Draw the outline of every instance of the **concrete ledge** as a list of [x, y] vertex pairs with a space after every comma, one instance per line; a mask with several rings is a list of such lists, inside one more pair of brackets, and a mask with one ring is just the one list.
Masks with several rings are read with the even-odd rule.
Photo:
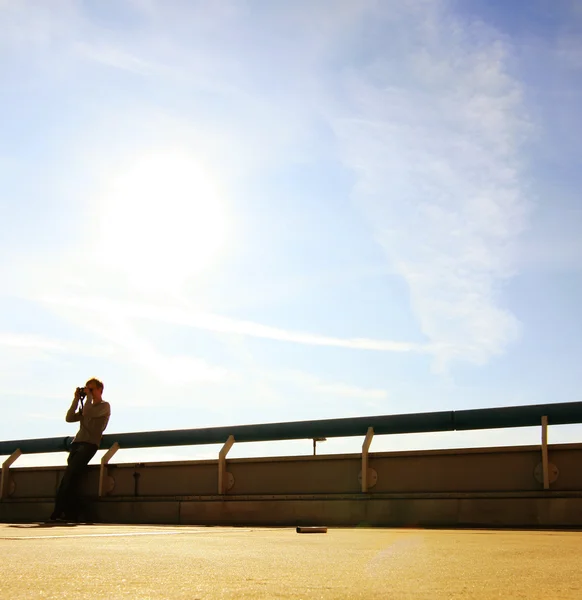
[[[91, 465], [79, 488], [87, 499], [91, 516], [102, 522], [213, 525], [295, 526], [300, 525], [426, 527], [582, 527], [582, 472], [579, 468], [582, 445], [551, 445], [549, 457], [554, 472], [550, 489], [544, 490], [540, 474], [542, 459], [540, 447], [524, 447], [369, 454], [369, 465], [377, 474], [369, 493], [362, 493], [359, 475], [362, 465], [360, 454], [227, 460], [227, 469], [233, 483], [225, 495], [218, 495], [218, 461], [109, 465], [108, 474], [113, 481], [108, 496], [98, 499], [99, 468]], [[54, 498], [64, 467], [9, 469], [10, 496], [0, 501], [0, 521], [40, 521], [48, 518], [54, 504]]]
[[[385, 494], [399, 494], [403, 496], [448, 494], [450, 498], [461, 497], [450, 494], [575, 492], [582, 492], [582, 472], [579, 468], [582, 452], [581, 445], [557, 445], [549, 447], [549, 461], [554, 475], [550, 483], [550, 490], [545, 490], [540, 471], [543, 462], [540, 448], [524, 447], [389, 453], [370, 453], [368, 466], [375, 471], [374, 485], [369, 493], [377, 500]], [[321, 495], [340, 496], [361, 494], [360, 474], [362, 463], [360, 454], [226, 460], [232, 486], [226, 491], [229, 497], [242, 497], [273, 496]], [[156, 500], [160, 497], [203, 499], [217, 494], [219, 462], [215, 460], [189, 462], [110, 464], [107, 471], [113, 485], [109, 496], [120, 501], [129, 498]], [[53, 498], [65, 467], [35, 468], [11, 468], [9, 474], [12, 500]], [[99, 487], [99, 466], [91, 465], [81, 483], [82, 494], [95, 495]]]
[[[358, 498], [338, 497], [278, 498], [211, 498], [202, 499], [166, 498], [136, 500], [132, 498], [89, 500], [89, 508], [98, 521], [111, 523], [151, 523], [164, 524], [268, 526], [324, 525], [342, 527], [366, 526], [389, 527], [559, 527], [582, 527], [582, 495], [569, 497], [518, 496], [462, 497], [395, 497], [389, 498], [363, 497]], [[0, 503], [0, 522], [28, 522], [48, 519], [53, 506], [52, 499], [27, 501], [8, 500]]]

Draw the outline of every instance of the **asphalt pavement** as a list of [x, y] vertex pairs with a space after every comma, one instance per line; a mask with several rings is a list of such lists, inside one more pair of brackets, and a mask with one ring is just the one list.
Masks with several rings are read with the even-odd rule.
[[571, 531], [520, 531], [389, 529], [328, 529], [327, 533], [298, 534], [294, 528], [253, 528], [170, 526], [54, 525], [36, 523], [28, 524], [0, 524], [0, 599], [134, 599], [341, 599], [346, 598], [427, 599], [509, 599], [580, 600], [582, 596], [582, 533]]

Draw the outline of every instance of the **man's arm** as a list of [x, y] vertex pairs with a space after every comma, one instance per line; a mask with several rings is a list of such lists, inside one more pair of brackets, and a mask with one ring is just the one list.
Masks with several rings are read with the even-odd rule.
[[71, 405], [66, 415], [65, 420], [70, 423], [73, 422], [77, 422], [81, 420], [82, 415], [81, 411], [77, 412], [76, 411], [77, 407], [77, 403], [75, 400]]
[[74, 399], [67, 413], [65, 418], [66, 422], [76, 422], [80, 421], [82, 416], [82, 411], [76, 412], [79, 400], [79, 391], [75, 391]]

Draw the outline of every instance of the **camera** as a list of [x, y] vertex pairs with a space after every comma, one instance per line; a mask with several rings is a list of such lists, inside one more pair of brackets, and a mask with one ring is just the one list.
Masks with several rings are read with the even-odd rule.
[[82, 386], [77, 388], [77, 392], [79, 393], [79, 397], [81, 400], [85, 398], [86, 397], [85, 386]]

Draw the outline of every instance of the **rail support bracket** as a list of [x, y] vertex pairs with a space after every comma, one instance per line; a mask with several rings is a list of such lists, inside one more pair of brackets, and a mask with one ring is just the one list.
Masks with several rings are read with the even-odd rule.
[[232, 474], [226, 471], [226, 457], [229, 451], [235, 442], [234, 436], [230, 435], [220, 451], [218, 465], [218, 494], [223, 495], [234, 486], [234, 478]]
[[534, 476], [537, 481], [542, 484], [544, 490], [550, 490], [550, 484], [556, 481], [559, 475], [559, 468], [554, 464], [549, 462], [548, 447], [548, 416], [543, 416], [541, 421], [542, 429], [542, 442], [541, 447], [542, 457], [542, 461], [536, 465], [534, 472]]
[[312, 438], [313, 446], [313, 456], [316, 456], [316, 446], [318, 442], [323, 442], [327, 441], [327, 438], [323, 437], [315, 437], [317, 438]]
[[15, 485], [14, 481], [10, 476], [9, 468], [19, 458], [22, 453], [20, 449], [16, 449], [4, 462], [2, 465], [0, 484], [0, 499], [4, 499], [12, 495], [15, 490]]
[[544, 490], [549, 489], [548, 451], [548, 417], [543, 415], [541, 420], [542, 432], [542, 458], [543, 480], [543, 484]]
[[372, 427], [369, 427], [364, 441], [362, 447], [362, 462], [361, 471], [359, 475], [359, 479], [361, 483], [361, 489], [362, 493], [367, 493], [369, 489], [375, 485], [377, 481], [377, 474], [375, 470], [368, 467], [368, 455], [370, 446], [374, 435], [374, 431]]
[[108, 463], [115, 453], [120, 449], [120, 446], [116, 441], [104, 455], [101, 460], [99, 482], [99, 489], [98, 496], [103, 497], [112, 492], [115, 485], [115, 481], [113, 477], [109, 476], [108, 471]]

